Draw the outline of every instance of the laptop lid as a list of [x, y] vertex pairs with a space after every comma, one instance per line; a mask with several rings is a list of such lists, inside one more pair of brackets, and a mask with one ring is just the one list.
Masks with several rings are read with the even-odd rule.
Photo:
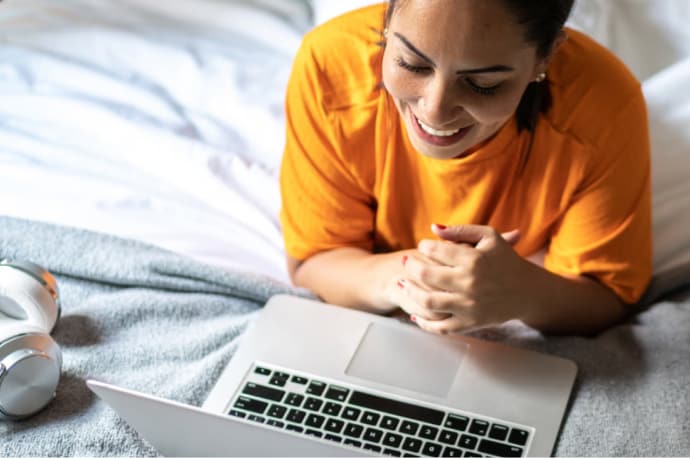
[[210, 413], [195, 407], [148, 395], [112, 385], [97, 380], [89, 379], [85, 384], [109, 405], [146, 440], [165, 456], [202, 457], [350, 457], [365, 456], [363, 452], [296, 433], [290, 433], [267, 426], [218, 414]]

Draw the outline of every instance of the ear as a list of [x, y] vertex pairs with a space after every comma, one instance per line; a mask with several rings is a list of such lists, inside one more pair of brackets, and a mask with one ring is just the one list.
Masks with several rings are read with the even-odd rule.
[[554, 41], [547, 55], [536, 63], [534, 71], [533, 79], [535, 79], [541, 74], [546, 72], [551, 61], [553, 57], [562, 44], [566, 42], [568, 38], [567, 32], [562, 28]]

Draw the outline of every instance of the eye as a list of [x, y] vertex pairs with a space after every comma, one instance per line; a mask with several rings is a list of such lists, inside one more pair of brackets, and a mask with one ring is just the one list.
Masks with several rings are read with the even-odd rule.
[[399, 66], [408, 71], [417, 74], [426, 73], [429, 69], [429, 67], [412, 65], [408, 63], [401, 57], [397, 57], [396, 62]]
[[465, 78], [465, 83], [469, 86], [471, 90], [479, 94], [487, 96], [495, 95], [501, 86], [501, 84], [498, 84], [490, 86], [483, 86], [478, 84], [470, 78]]

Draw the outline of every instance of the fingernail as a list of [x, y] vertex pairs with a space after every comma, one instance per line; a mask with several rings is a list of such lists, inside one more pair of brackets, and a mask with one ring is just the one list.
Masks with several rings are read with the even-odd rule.
[[410, 318], [411, 321], [416, 323], [417, 321], [417, 317], [415, 315], [411, 315]]
[[408, 256], [406, 255], [402, 257], [402, 264], [404, 267], [408, 259]]
[[401, 279], [397, 280], [397, 285], [402, 289], [404, 289], [406, 286], [406, 281], [404, 279]]
[[448, 227], [447, 226], [440, 224], [436, 224], [438, 223], [434, 224], [439, 230], [444, 230]]

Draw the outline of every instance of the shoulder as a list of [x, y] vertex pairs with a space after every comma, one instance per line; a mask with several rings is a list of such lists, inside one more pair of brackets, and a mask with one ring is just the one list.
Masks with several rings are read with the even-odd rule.
[[381, 87], [381, 60], [383, 48], [381, 44], [386, 4], [379, 4], [352, 11], [335, 18], [313, 29], [304, 38], [296, 63], [308, 67], [318, 75], [318, 87], [325, 110], [336, 110], [367, 102], [378, 97]]
[[[639, 119], [646, 118], [644, 100], [639, 82], [625, 65], [611, 52], [581, 32], [567, 29], [568, 39], [557, 52], [549, 68], [549, 77], [554, 105], [546, 118], [555, 130], [574, 137], [583, 144], [594, 145], [600, 144], [621, 124], [629, 122], [631, 115]], [[631, 110], [635, 113], [628, 113], [625, 121], [620, 115]]]

